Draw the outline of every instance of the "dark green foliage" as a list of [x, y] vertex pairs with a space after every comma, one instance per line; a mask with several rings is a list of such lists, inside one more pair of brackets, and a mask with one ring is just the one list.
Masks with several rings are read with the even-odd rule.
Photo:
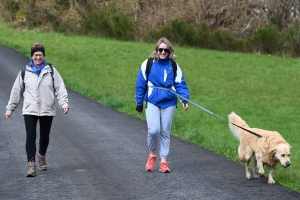
[[[10, 2], [10, 6], [9, 7], [13, 13], [17, 13], [20, 9], [18, 1], [8, 1]], [[9, 0], [5, 0], [7, 1]]]
[[5, 10], [10, 12], [12, 14], [16, 14], [20, 9], [19, 2], [14, 0], [2, 0], [1, 4], [2, 4], [3, 9], [5, 9]]
[[184, 21], [175, 20], [160, 29], [156, 30], [150, 30], [151, 37], [156, 39], [164, 36], [168, 38], [175, 43], [181, 45], [185, 45], [195, 47], [207, 48], [212, 49], [228, 51], [245, 51], [243, 41], [238, 39], [234, 38], [229, 31], [225, 30], [220, 30], [214, 31], [210, 30], [209, 26], [204, 22], [203, 22], [196, 26], [192, 26], [192, 25]]
[[280, 35], [278, 30], [276, 26], [272, 25], [266, 28], [261, 28], [257, 30], [258, 31], [254, 33], [253, 37], [249, 39], [250, 45], [250, 49], [253, 48], [259, 48], [261, 52], [261, 53], [272, 54], [276, 54], [281, 52], [280, 42]]
[[185, 45], [183, 44], [193, 45], [195, 42], [195, 37], [194, 32], [192, 28], [192, 25], [184, 21], [175, 20], [171, 22], [170, 26], [171, 30], [171, 35], [175, 38], [170, 37], [179, 43]]
[[58, 7], [65, 8], [69, 8], [70, 6], [70, 1], [62, 0], [56, 0], [56, 4], [60, 6]]
[[112, 20], [113, 36], [116, 38], [126, 40], [132, 40], [133, 38], [133, 24], [130, 19], [129, 17], [122, 13], [116, 13], [112, 15]]
[[176, 20], [171, 21], [170, 23], [157, 30], [154, 30], [150, 31], [150, 33], [155, 40], [157, 40], [157, 38], [164, 37], [162, 36], [167, 37], [167, 38], [175, 43], [183, 45], [194, 46], [195, 40], [195, 36], [194, 32], [192, 28], [192, 25], [187, 23], [188, 22], [180, 21], [176, 19]]
[[89, 35], [93, 35], [97, 36], [108, 37], [112, 35], [113, 35], [113, 28], [111, 24], [109, 19], [105, 13], [97, 11], [91, 11], [89, 14], [88, 18], [85, 20], [84, 29], [85, 33]]
[[207, 48], [212, 49], [213, 47], [212, 43], [211, 42], [211, 30], [207, 24], [208, 23], [203, 22], [201, 23], [195, 27], [195, 30], [196, 44], [194, 44], [202, 48]]
[[239, 51], [243, 52], [244, 51], [243, 46], [243, 41], [235, 38], [231, 35], [229, 31], [225, 30], [218, 30], [214, 32], [213, 31], [212, 38], [213, 48], [218, 50], [229, 51]]
[[89, 14], [85, 21], [84, 28], [84, 32], [89, 35], [107, 37], [125, 40], [131, 40], [133, 37], [132, 32], [133, 34], [133, 24], [130, 18], [124, 14], [116, 11], [115, 7], [112, 6], [109, 12], [103, 12], [95, 10], [89, 12]]
[[286, 53], [292, 56], [299, 57], [300, 55], [300, 25], [299, 21], [296, 21], [284, 32], [283, 37], [283, 41], [285, 41], [284, 46], [283, 44], [283, 49], [285, 52]]
[[0, 3], [0, 20], [7, 21], [9, 21], [13, 19], [16, 19], [16, 15], [17, 13], [20, 9], [19, 2], [18, 2], [14, 0], [1, 0]]

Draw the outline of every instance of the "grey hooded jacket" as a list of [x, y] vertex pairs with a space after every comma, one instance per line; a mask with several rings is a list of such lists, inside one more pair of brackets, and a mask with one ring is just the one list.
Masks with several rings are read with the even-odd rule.
[[24, 80], [25, 85], [25, 89], [24, 91], [23, 80], [20, 72], [17, 77], [12, 88], [9, 101], [6, 107], [6, 115], [10, 115], [14, 112], [18, 105], [21, 99], [23, 99], [23, 104], [22, 115], [50, 116], [56, 116], [55, 96], [61, 109], [69, 108], [68, 101], [68, 96], [66, 88], [64, 84], [63, 80], [57, 70], [53, 66], [54, 88], [51, 73], [51, 69], [47, 62], [45, 66], [41, 72], [39, 78], [30, 66], [26, 65]]

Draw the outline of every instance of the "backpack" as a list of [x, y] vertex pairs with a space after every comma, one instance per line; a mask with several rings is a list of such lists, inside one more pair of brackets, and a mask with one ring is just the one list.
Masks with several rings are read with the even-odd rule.
[[[148, 84], [148, 76], [150, 73], [153, 62], [153, 58], [151, 57], [149, 58], [148, 58], [146, 66], [146, 81]], [[174, 75], [174, 79], [177, 71], [177, 63], [175, 61], [171, 60], [173, 71]]]
[[[55, 92], [54, 81], [54, 77], [53, 73], [54, 75], [53, 67], [51, 63], [48, 63], [49, 67], [50, 65], [51, 73], [50, 71], [52, 79], [52, 84]], [[24, 80], [26, 68], [26, 65], [22, 68], [21, 72], [21, 76], [23, 81], [23, 87], [25, 91], [25, 85]]]

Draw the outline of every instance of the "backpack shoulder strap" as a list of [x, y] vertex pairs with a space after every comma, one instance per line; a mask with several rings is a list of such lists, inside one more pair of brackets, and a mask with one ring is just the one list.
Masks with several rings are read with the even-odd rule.
[[177, 63], [175, 61], [171, 60], [173, 71], [174, 75], [174, 79], [176, 77], [177, 69]]
[[26, 66], [24, 66], [21, 70], [21, 75], [23, 81], [24, 79]]
[[[153, 62], [153, 58], [151, 57], [149, 57], [147, 61], [146, 68], [146, 88], [148, 88], [148, 76], [151, 70], [151, 69]], [[146, 96], [146, 101], [145, 108], [147, 108], [148, 97], [148, 93]]]
[[21, 69], [21, 75], [23, 82], [23, 87], [25, 90], [25, 86], [24, 79], [25, 75], [26, 65], [22, 67], [24, 68]]
[[149, 58], [148, 58], [146, 66], [146, 78], [147, 80], [145, 81], [148, 81], [148, 76], [151, 70], [151, 69], [153, 62], [153, 58], [151, 57]]
[[54, 72], [52, 63], [48, 63], [50, 67], [51, 71], [51, 76], [54, 81]]
[[54, 91], [55, 93], [54, 80], [54, 71], [52, 63], [48, 63], [50, 67], [51, 71], [52, 83]]

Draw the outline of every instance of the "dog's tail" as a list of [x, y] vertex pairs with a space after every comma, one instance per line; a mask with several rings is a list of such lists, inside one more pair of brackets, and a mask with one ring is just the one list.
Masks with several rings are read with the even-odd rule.
[[[240, 128], [234, 125], [232, 125], [235, 124], [243, 128], [248, 129], [249, 129], [249, 126], [248, 125], [243, 119], [233, 112], [232, 112], [228, 115], [228, 119], [230, 123], [229, 123], [229, 127], [234, 136], [235, 136], [240, 140], [244, 132], [243, 129]], [[230, 124], [232, 123], [233, 123], [234, 124]]]

